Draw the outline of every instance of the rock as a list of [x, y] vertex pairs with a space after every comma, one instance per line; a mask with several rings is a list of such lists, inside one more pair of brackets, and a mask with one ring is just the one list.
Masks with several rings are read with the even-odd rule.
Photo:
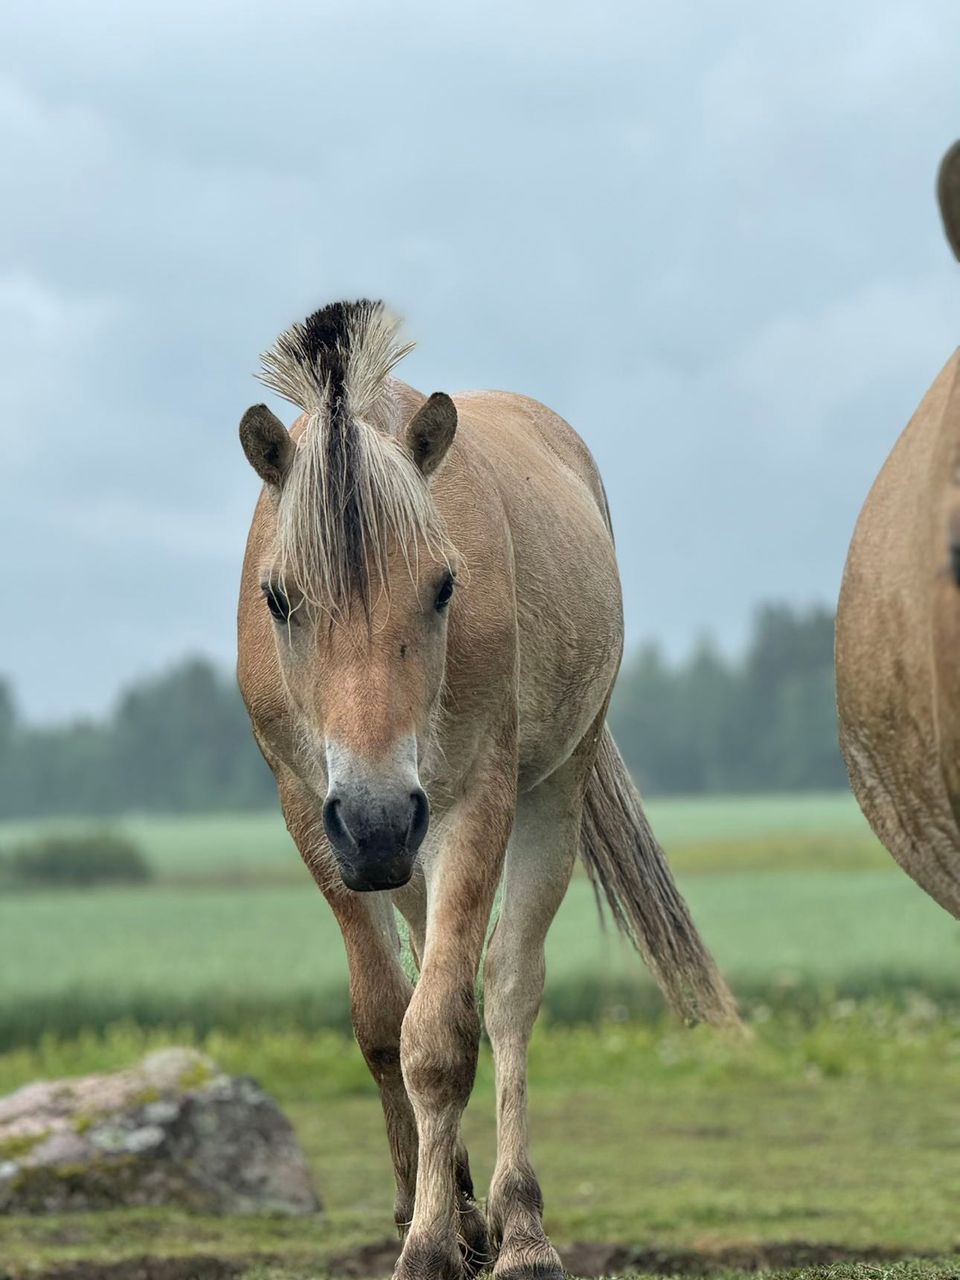
[[44, 1213], [135, 1206], [175, 1206], [206, 1213], [307, 1215], [320, 1210], [308, 1167], [290, 1124], [275, 1102], [250, 1078], [226, 1076], [210, 1059], [192, 1049], [176, 1048], [151, 1054], [134, 1068], [110, 1074], [31, 1084], [0, 1100], [0, 1213]]

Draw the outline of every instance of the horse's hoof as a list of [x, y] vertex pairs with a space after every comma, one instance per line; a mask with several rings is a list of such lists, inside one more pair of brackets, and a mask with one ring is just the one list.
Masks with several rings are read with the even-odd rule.
[[464, 1266], [460, 1251], [455, 1245], [408, 1236], [393, 1273], [393, 1280], [465, 1280]]
[[493, 1273], [495, 1280], [564, 1280], [566, 1274], [559, 1255], [547, 1239], [543, 1238], [536, 1240], [532, 1239], [520, 1242], [506, 1243], [502, 1246], [499, 1259]]

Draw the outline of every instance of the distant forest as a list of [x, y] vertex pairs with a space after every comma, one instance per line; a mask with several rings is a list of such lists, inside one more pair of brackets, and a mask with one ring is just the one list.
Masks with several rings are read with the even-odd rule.
[[[642, 645], [623, 666], [609, 718], [624, 756], [645, 793], [656, 794], [826, 789], [845, 786], [846, 778], [837, 744], [833, 673], [833, 615], [824, 609], [801, 611], [770, 604], [758, 610], [748, 648], [738, 661], [726, 660], [707, 638], [683, 662], [670, 663], [655, 644]], [[33, 726], [19, 718], [11, 686], [0, 681], [0, 818], [255, 809], [276, 803], [272, 778], [253, 742], [235, 680], [205, 659], [191, 659], [122, 693], [113, 712], [103, 720], [81, 720], [61, 726]]]
[[656, 645], [644, 645], [623, 664], [608, 718], [622, 752], [641, 788], [649, 794], [688, 794], [714, 792], [798, 791], [846, 787], [847, 777], [838, 746], [833, 659], [834, 615], [823, 607], [800, 612], [783, 605], [765, 605], [756, 612], [749, 644], [739, 661], [727, 661], [706, 638], [681, 665], [668, 664]]

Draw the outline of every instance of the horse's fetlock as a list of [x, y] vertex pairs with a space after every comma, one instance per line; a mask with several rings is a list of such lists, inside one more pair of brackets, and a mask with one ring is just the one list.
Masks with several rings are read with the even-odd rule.
[[488, 1201], [490, 1215], [504, 1221], [515, 1214], [530, 1218], [542, 1219], [544, 1205], [542, 1192], [536, 1175], [530, 1165], [520, 1165], [495, 1176], [491, 1186]]
[[500, 1245], [498, 1260], [494, 1270], [494, 1280], [563, 1280], [565, 1273], [559, 1256], [542, 1229], [539, 1212], [534, 1216], [528, 1216], [521, 1210], [511, 1216]]
[[460, 1250], [454, 1238], [443, 1240], [432, 1237], [411, 1234], [407, 1238], [393, 1274], [393, 1280], [464, 1280], [464, 1267]]
[[405, 1240], [413, 1218], [414, 1200], [412, 1196], [397, 1193], [394, 1204], [394, 1221], [401, 1241]]
[[479, 1207], [472, 1200], [467, 1203], [462, 1201], [458, 1207], [458, 1239], [463, 1266], [467, 1277], [473, 1277], [490, 1268], [495, 1260], [495, 1254], [491, 1247], [485, 1218]]

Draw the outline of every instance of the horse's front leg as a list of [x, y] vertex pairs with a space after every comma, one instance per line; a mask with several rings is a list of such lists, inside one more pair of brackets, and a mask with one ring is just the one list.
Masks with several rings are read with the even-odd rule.
[[[488, 1266], [491, 1260], [485, 1215], [476, 1200], [467, 1149], [461, 1134], [458, 1142], [455, 1172], [457, 1191], [457, 1221], [461, 1255], [468, 1275], [472, 1275]], [[419, 972], [425, 949], [427, 913], [426, 881], [422, 875], [416, 875], [407, 885], [392, 894], [394, 903], [407, 922], [409, 942], [416, 966]]]
[[[428, 914], [421, 973], [401, 1029], [401, 1059], [403, 1075], [416, 1118], [419, 1141], [419, 1159], [413, 1220], [394, 1280], [459, 1280], [463, 1272], [458, 1236], [458, 1208], [461, 1197], [458, 1179], [460, 1120], [474, 1083], [481, 1027], [475, 1000], [475, 982], [486, 931], [512, 821], [515, 798], [515, 773], [495, 772], [446, 818], [438, 845], [427, 862]], [[468, 1269], [476, 1269], [483, 1260], [466, 1258]]]
[[379, 1090], [396, 1184], [394, 1218], [401, 1237], [407, 1233], [413, 1214], [418, 1148], [414, 1114], [401, 1076], [400, 1039], [402, 1021], [409, 1005], [412, 987], [401, 965], [399, 939], [390, 901], [382, 894], [358, 895], [345, 890], [329, 897], [342, 931], [349, 964], [352, 1023], [357, 1042]]
[[287, 825], [305, 861], [332, 908], [342, 933], [349, 966], [352, 1022], [357, 1042], [379, 1090], [396, 1183], [394, 1218], [402, 1236], [412, 1220], [417, 1168], [417, 1135], [414, 1115], [403, 1081], [400, 1062], [400, 1032], [413, 988], [402, 967], [399, 937], [392, 907], [386, 894], [357, 894], [344, 887], [323, 833], [321, 817], [313, 801], [292, 778], [285, 778], [281, 786], [281, 799]]

